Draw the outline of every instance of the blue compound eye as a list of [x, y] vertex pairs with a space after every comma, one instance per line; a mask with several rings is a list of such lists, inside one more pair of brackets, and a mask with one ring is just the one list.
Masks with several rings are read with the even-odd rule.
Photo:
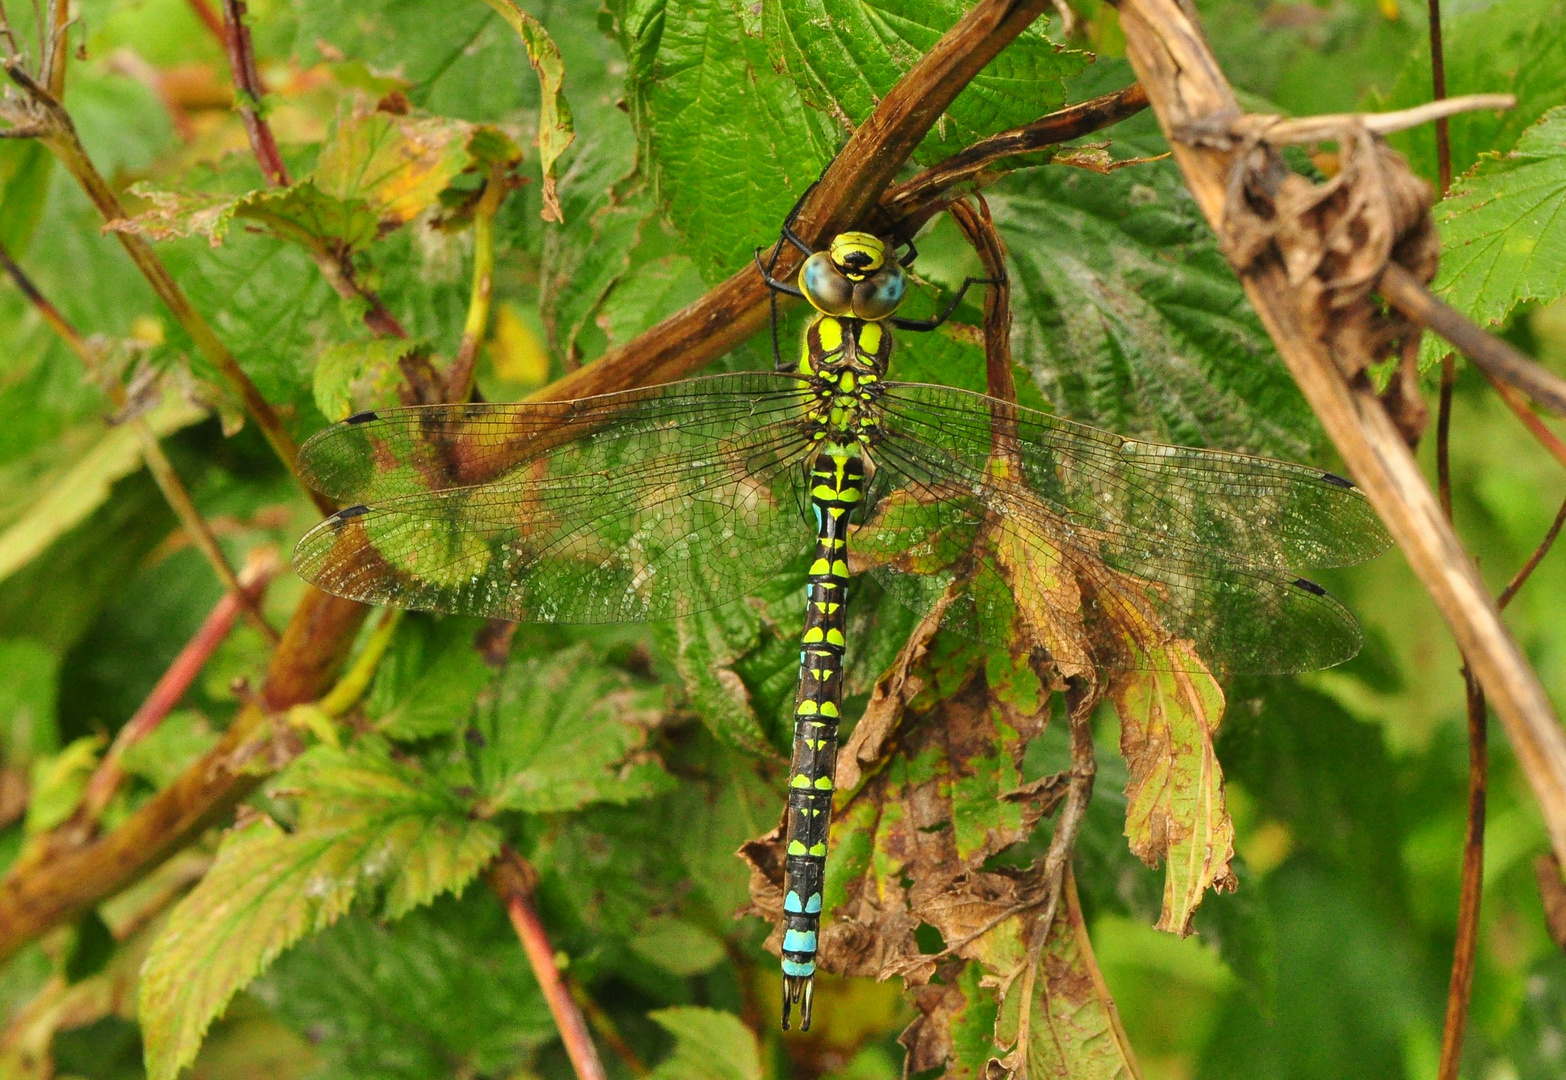
[[854, 301], [855, 286], [837, 270], [827, 252], [817, 252], [808, 258], [799, 272], [799, 285], [807, 300], [820, 311], [829, 315], [842, 316], [851, 314]]
[[862, 319], [873, 321], [887, 318], [897, 310], [904, 298], [907, 286], [906, 274], [900, 265], [894, 262], [887, 265], [866, 280], [855, 285], [853, 291], [853, 314]]

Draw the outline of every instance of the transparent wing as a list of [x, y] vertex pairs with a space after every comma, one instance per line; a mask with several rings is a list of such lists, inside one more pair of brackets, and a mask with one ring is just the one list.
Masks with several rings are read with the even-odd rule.
[[[363, 413], [315, 434], [299, 451], [301, 477], [314, 488], [340, 501], [373, 504], [397, 497], [497, 482], [523, 465], [590, 435], [597, 443], [613, 440], [626, 449], [620, 460], [630, 465], [644, 449], [643, 438], [675, 424], [688, 432], [684, 449], [698, 455], [703, 439], [715, 442], [798, 413], [805, 390], [802, 379], [782, 374], [755, 372], [708, 377], [568, 401], [422, 406]], [[562, 458], [554, 468], [567, 467]]]
[[1021, 485], [1038, 496], [1066, 526], [1107, 534], [1122, 549], [1116, 556], [1128, 564], [1178, 549], [1184, 558], [1239, 568], [1283, 570], [1352, 564], [1376, 556], [1391, 542], [1364, 496], [1348, 481], [1319, 469], [1246, 455], [1137, 441], [973, 393], [934, 385], [890, 383], [883, 399], [887, 435], [934, 447], [956, 459], [960, 475], [985, 474], [998, 426], [1012, 427]]
[[[899, 412], [888, 409], [884, 439], [875, 447], [874, 505], [850, 545], [892, 596], [919, 611], [945, 601], [943, 625], [967, 636], [1000, 645], [1014, 642], [1019, 617], [1057, 660], [1102, 670], [1197, 665], [1217, 673], [1302, 671], [1330, 666], [1354, 656], [1361, 640], [1353, 616], [1321, 588], [1294, 573], [1189, 542], [1189, 527], [1148, 535], [1103, 510], [1091, 515], [1042, 497], [1031, 485], [1033, 470], [1020, 477], [990, 467], [988, 431], [982, 455], [963, 453], [949, 436], [937, 444], [911, 436]], [[1239, 505], [1219, 519], [1227, 536], [1244, 534]], [[1155, 499], [1160, 473], [1145, 465], [1138, 481], [1149, 489], [1141, 498]], [[1206, 492], [1239, 482], [1213, 476], [1208, 462]], [[1177, 464], [1164, 479], [1177, 493], [1185, 476]], [[1279, 465], [1268, 484], [1286, 487], [1289, 466]], [[1055, 445], [1063, 455], [1079, 450], [1062, 437]], [[1273, 558], [1296, 554], [1285, 543]], [[1099, 499], [1112, 510], [1125, 502]], [[988, 426], [989, 400], [980, 397]]]
[[[533, 621], [578, 623], [663, 620], [715, 607], [752, 589], [807, 552], [812, 535], [804, 520], [804, 462], [810, 447], [800, 429], [798, 382], [765, 376], [705, 379], [617, 397], [629, 403], [619, 415], [594, 403], [574, 425], [574, 437], [527, 453], [492, 482], [435, 491], [419, 490], [339, 512], [302, 538], [293, 560], [301, 576], [329, 592], [369, 603]], [[520, 428], [538, 423], [536, 406], [495, 406], [475, 417], [469, 409], [403, 410], [359, 426], [388, 451], [344, 489], [377, 496], [432, 482], [416, 432], [449, 422], [442, 446], [460, 458], [479, 459]], [[311, 466], [371, 453], [371, 445], [325, 439], [312, 444]]]

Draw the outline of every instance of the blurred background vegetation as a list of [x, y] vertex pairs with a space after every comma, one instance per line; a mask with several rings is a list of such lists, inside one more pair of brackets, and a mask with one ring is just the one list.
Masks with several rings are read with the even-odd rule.
[[[1238, 835], [1240, 891], [1210, 899], [1188, 940], [1154, 932], [1160, 882], [1124, 852], [1113, 717], [1102, 718], [1099, 789], [1076, 869], [1099, 960], [1148, 1080], [1433, 1077], [1455, 926], [1466, 800], [1467, 748], [1459, 659], [1441, 620], [1398, 554], [1327, 578], [1366, 626], [1363, 654], [1335, 671], [1233, 684], [1219, 747]], [[9, 283], [0, 290], [0, 722], [5, 774], [0, 863], [69, 811], [102, 740], [129, 717], [222, 594], [119, 429], [104, 428], [108, 398]], [[742, 1015], [753, 1000], [769, 1012], [754, 1034], [765, 1074], [885, 1080], [902, 1075], [896, 1035], [912, 1016], [895, 985], [827, 979], [809, 1037], [775, 1035], [775, 977], [759, 920], [727, 920], [746, 900], [745, 869], [727, 853], [774, 823], [778, 765], [691, 721], [666, 727], [654, 745], [667, 767], [645, 803], [530, 816], [515, 826], [544, 875], [539, 904], [571, 971], [644, 1062], [657, 1063], [691, 1033], [648, 1012], [693, 1004]], [[495, 307], [478, 377], [487, 400], [512, 400], [643, 330], [733, 269], [733, 253], [765, 242], [795, 194], [764, 189], [770, 139], [812, 146], [787, 179], [796, 191], [831, 153], [831, 123], [792, 114], [741, 142], [700, 147], [700, 132], [639, 127], [636, 58], [624, 52], [626, 17], [657, 5], [529, 0], [561, 50], [578, 141], [562, 163], [562, 226], [544, 224], [536, 175], [499, 212]], [[1249, 316], [1233, 313], [1229, 344], [1195, 345], [1215, 301], [1202, 290], [1225, 274], [1169, 161], [1101, 175], [1054, 165], [1021, 171], [993, 199], [1019, 278], [1018, 358], [1032, 376], [1031, 399], [1108, 428], [1331, 462], [1319, 432]], [[359, 913], [287, 953], [213, 1028], [193, 1077], [562, 1077], [569, 1072], [522, 955], [493, 896], [476, 886], [390, 924]], [[430, 0], [252, 0], [250, 18], [273, 127], [296, 174], [308, 166], [353, 96], [401, 93], [420, 111], [532, 132], [540, 93], [517, 38], [484, 4]], [[66, 98], [88, 150], [115, 186], [257, 188], [220, 44], [187, 0], [84, 0]], [[1249, 106], [1299, 115], [1414, 104], [1430, 97], [1425, 11], [1397, 0], [1197, 0], [1212, 46]], [[1542, 1080], [1566, 1075], [1566, 957], [1547, 935], [1533, 862], [1549, 848], [1534, 802], [1498, 731], [1493, 743], [1483, 916], [1464, 1075], [1479, 1080]], [[211, 378], [84, 198], [36, 144], [0, 142], [0, 241], [71, 321], [135, 362]], [[325, 423], [314, 360], [358, 325], [302, 251], [238, 227], [227, 244], [196, 237], [159, 245], [159, 253], [261, 389], [303, 434]], [[0, 973], [8, 1068], [103, 1080], [143, 1076], [132, 958], [84, 923], [23, 952]], [[1497, 591], [1541, 540], [1566, 490], [1559, 468], [1471, 370], [1461, 372], [1452, 430], [1457, 527]], [[1446, 8], [1450, 91], [1516, 91], [1517, 117], [1454, 122], [1454, 169], [1460, 174], [1566, 98], [1566, 2], [1453, 0]], [[233, 435], [171, 390], [150, 420], [234, 562], [263, 542], [288, 550], [313, 513], [251, 425]], [[377, 241], [365, 274], [410, 333], [449, 357], [466, 313], [472, 242], [417, 224]], [[111, 826], [208, 746], [238, 709], [234, 679], [259, 680], [268, 646], [242, 623], [129, 768], [135, 778], [105, 815]], [[688, 719], [703, 714], [702, 657], [642, 628], [586, 632], [521, 630], [515, 655], [557, 661], [574, 642]], [[1566, 555], [1548, 555], [1507, 616], [1554, 700], [1566, 703]], [[407, 619], [364, 706], [385, 716], [468, 623]], [[1063, 99], [1078, 100], [1131, 81], [1112, 8], [1079, 0], [1077, 46], [1099, 58], [1063, 80]], [[1523, 304], [1507, 318], [1505, 334], [1558, 371], [1566, 362], [1566, 305]], [[983, 379], [977, 351], [945, 338], [908, 361], [960, 385]], [[788, 651], [754, 646], [728, 658], [760, 700], [775, 699]], [[1115, 158], [1159, 151], [1157, 128], [1146, 114], [1107, 133]], [[960, 278], [964, 255], [944, 222], [926, 246], [934, 282]], [[1433, 133], [1425, 127], [1396, 140], [1421, 174], [1434, 178]], [[286, 575], [268, 593], [265, 611], [281, 626], [302, 588]], [[52, 976], [92, 990], [44, 1010], [36, 1002]], [[1125, 224], [1121, 210], [1163, 200], [1158, 228]], [[658, 186], [634, 182], [638, 152], [664, 156]], [[1148, 270], [1163, 250], [1186, 262], [1173, 284]], [[723, 362], [734, 369], [770, 364], [758, 341]], [[779, 751], [786, 737], [758, 704], [757, 729]], [[661, 844], [689, 844], [684, 862], [658, 862]], [[749, 32], [750, 5], [725, 8]]]

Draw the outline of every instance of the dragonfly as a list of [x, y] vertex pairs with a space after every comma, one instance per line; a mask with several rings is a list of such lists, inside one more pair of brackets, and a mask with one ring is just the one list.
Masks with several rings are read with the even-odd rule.
[[[721, 374], [568, 401], [421, 406], [360, 413], [313, 436], [300, 451], [300, 471], [312, 486], [347, 505], [303, 536], [293, 558], [300, 576], [328, 592], [370, 604], [525, 621], [584, 624], [682, 619], [748, 595], [783, 573], [805, 569], [805, 605], [787, 797], [781, 954], [783, 1029], [797, 1004], [802, 1031], [810, 1027], [847, 650], [846, 610], [861, 571], [899, 602], [941, 615], [943, 629], [1001, 644], [1023, 633], [1059, 662], [1098, 672], [1193, 665], [1215, 673], [1300, 671], [1335, 665], [1358, 652], [1360, 629], [1345, 607], [1299, 570], [1352, 564], [1379, 554], [1389, 540], [1361, 492], [1347, 479], [1313, 467], [1217, 450], [1168, 446], [1121, 436], [976, 392], [887, 379], [897, 332], [930, 332], [947, 321], [970, 286], [997, 282], [969, 277], [939, 314], [923, 320], [898, 315], [909, 290], [913, 243], [866, 232], [842, 232], [818, 252], [798, 236], [790, 213], [768, 263], [755, 262], [773, 297], [774, 370]], [[810, 311], [799, 353], [786, 361], [778, 347], [777, 296], [802, 297]], [[773, 277], [784, 243], [805, 256], [792, 282]]]

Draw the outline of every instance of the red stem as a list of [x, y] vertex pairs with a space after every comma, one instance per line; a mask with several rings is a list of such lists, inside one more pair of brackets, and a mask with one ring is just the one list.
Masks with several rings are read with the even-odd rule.
[[269, 184], [275, 187], [287, 186], [289, 179], [274, 137], [259, 108], [265, 90], [257, 70], [249, 31], [244, 21], [246, 6], [242, 0], [224, 0], [226, 32], [221, 36], [227, 49], [235, 90], [236, 107], [242, 116], [253, 151]]
[[488, 879], [492, 889], [503, 902], [553, 1016], [578, 1080], [606, 1080], [606, 1074], [581, 1012], [556, 966], [555, 953], [533, 902], [533, 893], [537, 878], [536, 872], [518, 852], [506, 845], [491, 868]]
[[280, 568], [274, 558], [247, 567], [240, 577], [246, 597], [228, 591], [216, 604], [202, 625], [159, 679], [142, 704], [120, 730], [108, 752], [89, 780], [78, 815], [89, 821], [96, 819], [112, 797], [123, 777], [120, 761], [126, 749], [151, 733], [178, 703], [216, 650], [228, 636], [244, 607], [245, 598], [257, 603]]

